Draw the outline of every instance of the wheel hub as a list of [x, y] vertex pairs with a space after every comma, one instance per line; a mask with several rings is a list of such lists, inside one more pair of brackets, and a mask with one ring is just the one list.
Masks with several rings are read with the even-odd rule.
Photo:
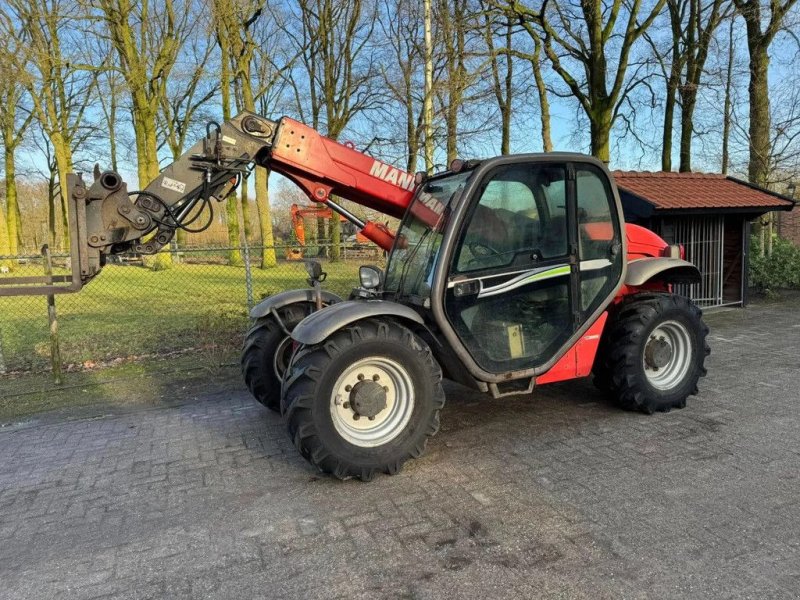
[[666, 341], [664, 337], [652, 338], [647, 344], [645, 350], [645, 360], [648, 366], [657, 369], [662, 368], [668, 365], [673, 355], [673, 347]]
[[373, 447], [382, 445], [400, 435], [409, 421], [414, 410], [414, 395], [413, 380], [404, 366], [388, 357], [380, 356], [370, 356], [357, 361], [344, 368], [331, 390], [330, 408], [333, 425], [337, 432], [346, 441], [359, 447]]
[[359, 415], [369, 418], [373, 418], [386, 408], [387, 404], [387, 395], [383, 385], [371, 380], [364, 381], [359, 381], [352, 389], [349, 396], [349, 401], [352, 408]]

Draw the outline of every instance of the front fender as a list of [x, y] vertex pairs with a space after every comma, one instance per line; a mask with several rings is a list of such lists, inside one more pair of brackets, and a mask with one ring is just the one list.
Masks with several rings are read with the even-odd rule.
[[406, 305], [384, 300], [351, 300], [337, 303], [322, 309], [311, 314], [298, 324], [292, 332], [292, 339], [304, 345], [311, 345], [321, 343], [336, 331], [356, 321], [371, 317], [384, 316], [391, 316], [409, 320], [424, 325], [424, 321], [418, 313]]
[[[316, 302], [315, 293], [313, 289], [308, 288], [285, 291], [266, 298], [251, 309], [249, 314], [251, 319], [256, 319], [261, 318], [269, 314], [272, 309], [278, 309], [291, 304], [306, 302]], [[338, 303], [343, 301], [340, 297], [328, 291], [323, 290], [321, 292], [323, 303], [329, 305]]]
[[628, 263], [625, 284], [634, 287], [642, 285], [658, 276], [659, 280], [665, 283], [682, 283], [691, 284], [700, 283], [701, 279], [700, 271], [694, 264], [678, 258], [660, 257], [637, 259]]

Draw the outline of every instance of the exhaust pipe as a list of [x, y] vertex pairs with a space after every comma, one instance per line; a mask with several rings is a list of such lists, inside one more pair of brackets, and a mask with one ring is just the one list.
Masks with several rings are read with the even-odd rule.
[[121, 188], [122, 184], [122, 178], [115, 172], [111, 171], [107, 171], [102, 173], [99, 179], [102, 187], [111, 192], [115, 192]]

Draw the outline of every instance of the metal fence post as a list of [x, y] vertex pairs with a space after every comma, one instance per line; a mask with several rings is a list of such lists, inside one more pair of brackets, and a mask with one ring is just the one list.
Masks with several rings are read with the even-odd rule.
[[245, 281], [248, 310], [252, 308], [254, 304], [253, 291], [252, 271], [251, 268], [249, 246], [245, 238], [242, 250], [243, 250], [245, 271]]
[[2, 330], [0, 327], [0, 375], [6, 374], [7, 370], [5, 362], [3, 348]]
[[[51, 347], [51, 365], [55, 383], [59, 386], [62, 382], [61, 360], [58, 328], [55, 300], [55, 296], [51, 294], [47, 296], [48, 316]], [[52, 261], [49, 246], [45, 244], [42, 248], [42, 253], [44, 257], [44, 262], [45, 276], [51, 279], [53, 274], [52, 269]], [[52, 285], [52, 278], [50, 282]]]

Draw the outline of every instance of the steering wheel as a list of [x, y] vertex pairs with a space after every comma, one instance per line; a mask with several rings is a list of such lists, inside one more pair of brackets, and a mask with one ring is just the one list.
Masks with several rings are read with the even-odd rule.
[[468, 247], [471, 252], [475, 258], [486, 258], [502, 254], [498, 250], [487, 244], [480, 242], [469, 242]]

